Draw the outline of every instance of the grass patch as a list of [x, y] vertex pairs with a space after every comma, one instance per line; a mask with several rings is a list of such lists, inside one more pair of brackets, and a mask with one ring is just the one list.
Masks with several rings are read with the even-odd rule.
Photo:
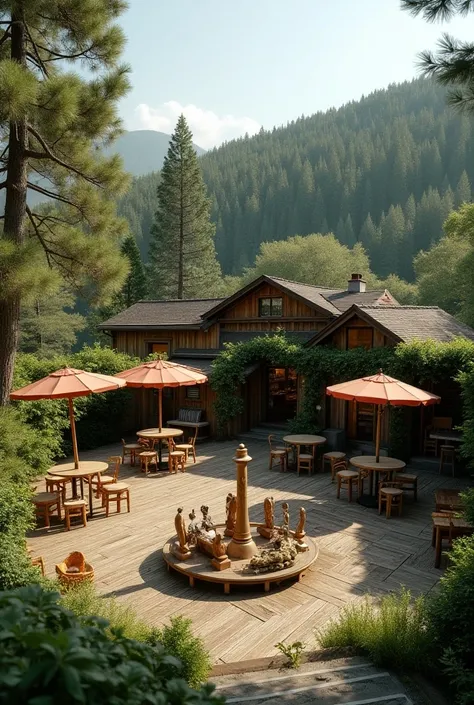
[[[171, 617], [169, 624], [160, 629], [150, 627], [147, 623], [140, 619], [131, 605], [126, 603], [120, 603], [116, 597], [104, 597], [99, 594], [92, 583], [82, 583], [69, 589], [63, 594], [62, 604], [80, 618], [88, 618], [92, 615], [106, 619], [110, 624], [110, 629], [119, 630], [124, 637], [147, 643], [152, 646], [162, 645], [167, 653], [179, 659], [182, 665], [182, 669], [176, 669], [176, 677], [184, 678], [189, 685], [196, 688], [207, 680], [212, 666], [209, 654], [206, 649], [202, 640], [194, 635], [192, 631], [192, 620], [179, 616]], [[174, 667], [170, 665], [172, 672]]]
[[362, 604], [352, 604], [343, 608], [339, 619], [331, 622], [323, 629], [317, 632], [318, 643], [324, 648], [342, 648], [351, 647], [355, 652], [368, 656], [377, 666], [388, 666], [406, 672], [427, 667], [430, 661], [431, 639], [428, 631], [426, 609], [424, 596], [413, 600], [409, 591], [403, 588], [400, 592], [387, 595], [375, 602], [366, 597]]

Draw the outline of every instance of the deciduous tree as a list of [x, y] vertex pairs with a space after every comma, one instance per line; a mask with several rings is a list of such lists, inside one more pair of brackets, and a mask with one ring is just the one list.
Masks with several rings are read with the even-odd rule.
[[[8, 401], [18, 340], [21, 300], [28, 294], [34, 297], [54, 281], [47, 269], [56, 270], [55, 285], [62, 277], [94, 298], [112, 292], [126, 271], [115, 240], [124, 236], [125, 224], [115, 218], [114, 198], [126, 184], [118, 157], [103, 158], [98, 147], [116, 137], [120, 127], [116, 106], [128, 87], [127, 69], [119, 63], [125, 37], [115, 22], [127, 5], [123, 0], [6, 0], [0, 3], [0, 172], [4, 175], [0, 187], [5, 193], [3, 228], [0, 239], [0, 405]], [[50, 201], [40, 209], [27, 203], [27, 190]], [[64, 69], [75, 63], [82, 68], [80, 74]]]

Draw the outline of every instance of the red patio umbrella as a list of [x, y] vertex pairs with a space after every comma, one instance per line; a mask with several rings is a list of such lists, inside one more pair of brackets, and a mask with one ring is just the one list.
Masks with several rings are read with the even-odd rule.
[[426, 406], [440, 402], [440, 397], [417, 388], [386, 375], [380, 370], [378, 374], [327, 387], [326, 394], [333, 397], [352, 401], [357, 401], [377, 405], [376, 448], [376, 461], [379, 462], [380, 449], [381, 421], [382, 406], [390, 405], [395, 406]]
[[56, 399], [67, 398], [69, 405], [69, 414], [75, 467], [78, 468], [79, 459], [78, 452], [74, 413], [73, 398], [83, 396], [87, 396], [93, 393], [100, 393], [116, 389], [125, 386], [125, 382], [113, 376], [105, 375], [66, 367], [52, 373], [46, 377], [32, 383], [11, 393], [9, 398], [16, 400], [32, 401], [43, 399]]
[[162, 388], [169, 387], [192, 386], [207, 382], [208, 378], [200, 370], [184, 365], [164, 360], [159, 359], [144, 363], [136, 367], [124, 371], [117, 374], [117, 376], [126, 381], [127, 386], [134, 387], [154, 388], [158, 390], [158, 424], [160, 433], [162, 429]]

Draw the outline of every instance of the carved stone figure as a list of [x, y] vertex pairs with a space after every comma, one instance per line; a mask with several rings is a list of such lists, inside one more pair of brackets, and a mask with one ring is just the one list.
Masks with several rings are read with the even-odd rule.
[[265, 524], [257, 527], [259, 534], [265, 538], [270, 539], [274, 528], [274, 502], [273, 497], [267, 497], [264, 501], [264, 510]]
[[226, 536], [233, 536], [235, 525], [237, 506], [237, 497], [231, 493], [228, 493], [226, 500], [226, 527], [224, 532]]
[[283, 516], [283, 521], [282, 528], [287, 528], [285, 529], [289, 530], [289, 524], [290, 520], [289, 511], [289, 506], [287, 502], [283, 502], [282, 504]]
[[209, 507], [203, 504], [200, 509], [202, 516], [201, 528], [206, 531], [210, 531], [215, 528], [210, 515], [209, 514]]
[[217, 533], [215, 537], [212, 542], [212, 546], [213, 558], [211, 562], [212, 566], [217, 570], [223, 570], [228, 568], [232, 565], [227, 555], [227, 546], [222, 540], [221, 534]]
[[194, 508], [189, 515], [190, 522], [188, 526], [187, 538], [190, 546], [195, 546], [197, 542], [197, 534], [199, 530], [198, 525], [196, 521], [196, 514]]
[[305, 531], [306, 513], [305, 509], [301, 507], [299, 511], [299, 521], [295, 531], [294, 535], [296, 539], [302, 539], [305, 535]]
[[267, 497], [264, 502], [265, 526], [269, 529], [274, 529], [274, 502], [273, 497]]
[[187, 541], [187, 535], [183, 513], [183, 508], [179, 506], [175, 519], [175, 527], [178, 540], [177, 544], [175, 543], [173, 547], [173, 554], [181, 560], [187, 560], [191, 555]]

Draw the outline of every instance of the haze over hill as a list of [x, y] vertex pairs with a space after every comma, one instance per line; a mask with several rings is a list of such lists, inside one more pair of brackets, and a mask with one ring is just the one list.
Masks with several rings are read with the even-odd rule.
[[[458, 116], [447, 104], [444, 89], [427, 80], [420, 79], [391, 86], [340, 108], [298, 119], [285, 126], [227, 143], [205, 154], [200, 160], [204, 177], [214, 204], [213, 215], [217, 228], [216, 243], [218, 256], [225, 273], [239, 274], [243, 268], [252, 264], [262, 242], [287, 239], [290, 235], [333, 231], [341, 243], [351, 246], [360, 241], [369, 253], [373, 270], [383, 278], [392, 272], [411, 280], [413, 256], [422, 249], [427, 249], [441, 237], [443, 222], [450, 210], [462, 201], [471, 200], [471, 185], [474, 181], [474, 147], [471, 118]], [[156, 205], [156, 186], [159, 176], [155, 174], [139, 178], [119, 206], [121, 213], [128, 218], [142, 251], [146, 256], [150, 228]]]
[[[170, 135], [165, 133], [153, 130], [137, 130], [126, 132], [120, 136], [106, 151], [107, 154], [118, 153], [122, 157], [125, 170], [134, 176], [141, 176], [161, 169], [163, 161], [168, 149]], [[198, 145], [194, 144], [195, 149], [198, 155], [203, 155], [206, 151]]]

